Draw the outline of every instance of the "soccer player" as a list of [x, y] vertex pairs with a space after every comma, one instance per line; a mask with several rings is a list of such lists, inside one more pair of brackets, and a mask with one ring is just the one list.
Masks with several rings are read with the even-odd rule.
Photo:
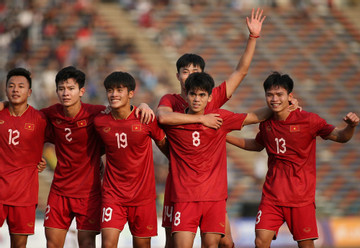
[[243, 149], [255, 151], [262, 151], [265, 147], [268, 155], [268, 170], [263, 188], [261, 201], [256, 219], [256, 236], [255, 243], [257, 248], [270, 247], [271, 241], [276, 238], [280, 226], [286, 222], [294, 239], [298, 242], [298, 246], [303, 248], [314, 247], [314, 240], [318, 238], [315, 210], [316, 164], [316, 136], [342, 143], [349, 141], [353, 135], [355, 128], [359, 123], [359, 117], [355, 114], [350, 112], [343, 119], [347, 125], [343, 128], [335, 127], [329, 124], [316, 114], [298, 110], [291, 112], [286, 111], [292, 98], [293, 81], [288, 75], [284, 75], [274, 72], [264, 82], [265, 98], [268, 106], [273, 112], [273, 116], [260, 124], [260, 130], [255, 139], [245, 139], [228, 136], [227, 141]]
[[38, 172], [45, 168], [38, 165], [41, 160], [43, 148], [45, 131], [47, 122], [45, 116], [28, 104], [28, 97], [30, 97], [32, 92], [31, 85], [32, 81], [30, 72], [23, 68], [16, 68], [8, 71], [6, 82], [6, 95], [8, 99], [8, 105], [0, 111], [0, 226], [2, 226], [6, 218], [9, 228], [11, 243], [11, 247], [18, 248], [26, 247], [28, 235], [34, 234], [35, 218], [35, 212], [38, 201]]
[[[180, 83], [181, 89], [180, 94], [168, 94], [162, 97], [159, 103], [156, 114], [160, 124], [173, 125], [196, 123], [200, 123], [208, 127], [217, 129], [221, 126], [222, 121], [218, 114], [196, 115], [187, 115], [183, 112], [188, 105], [186, 98], [185, 81], [190, 74], [194, 72], [200, 72], [204, 71], [205, 65], [203, 58], [195, 54], [185, 54], [178, 59], [176, 64], [177, 68], [177, 72], [176, 76]], [[261, 15], [264, 13], [258, 9], [256, 12], [252, 9], [251, 18], [246, 18], [247, 27], [250, 33], [246, 49], [234, 71], [227, 80], [213, 90], [212, 95], [212, 101], [207, 104], [207, 110], [215, 109], [219, 108], [227, 102], [246, 75], [250, 66], [255, 51], [256, 43], [256, 39], [260, 36], [262, 24], [266, 17]], [[162, 225], [165, 229], [166, 233], [166, 248], [172, 247], [171, 240], [171, 225], [173, 208], [169, 199], [170, 185], [170, 180], [168, 176], [166, 183], [164, 201]], [[231, 235], [229, 222], [226, 216], [226, 236], [221, 241], [221, 247], [232, 248], [234, 244]]]
[[185, 83], [189, 108], [186, 110], [186, 114], [198, 116], [211, 113], [218, 114], [223, 123], [218, 129], [209, 128], [201, 124], [165, 125], [163, 126], [169, 142], [171, 187], [170, 200], [174, 203], [172, 227], [174, 247], [192, 247], [197, 228], [200, 227], [202, 243], [203, 247], [215, 247], [219, 245], [221, 237], [225, 235], [225, 224], [227, 189], [226, 141], [226, 134], [233, 130], [240, 130], [243, 126], [260, 122], [270, 116], [271, 112], [267, 107], [248, 114], [237, 114], [221, 109], [208, 111], [205, 106], [212, 101], [212, 91], [214, 84], [212, 77], [206, 73], [200, 72], [190, 74]]
[[[55, 79], [56, 85], [56, 90], [60, 103], [51, 106], [42, 110], [47, 117], [53, 129], [53, 133], [57, 163], [48, 199], [48, 204], [46, 210], [44, 223], [47, 242], [47, 247], [63, 247], [67, 231], [74, 217], [77, 223], [79, 247], [95, 247], [95, 237], [100, 231], [101, 201], [100, 165], [101, 149], [101, 143], [100, 138], [96, 132], [94, 126], [94, 120], [95, 116], [105, 109], [105, 106], [82, 103], [81, 98], [85, 92], [85, 74], [74, 67], [70, 66], [64, 68], [58, 72]], [[145, 121], [150, 118], [146, 116]]]
[[102, 194], [102, 218], [101, 222], [102, 244], [102, 248], [116, 248], [117, 246], [120, 233], [123, 229], [124, 225], [128, 222], [130, 230], [133, 236], [133, 247], [150, 247], [151, 237], [157, 235], [156, 195], [152, 145], [152, 138], [161, 150], [166, 153], [167, 149], [167, 145], [164, 132], [159, 127], [156, 120], [147, 124], [142, 124], [135, 114], [136, 107], [130, 104], [134, 95], [135, 85], [135, 80], [129, 73], [117, 71], [112, 73], [105, 78], [104, 83], [111, 112], [106, 114], [99, 114], [94, 121], [95, 128], [105, 145], [106, 157], [106, 162]]

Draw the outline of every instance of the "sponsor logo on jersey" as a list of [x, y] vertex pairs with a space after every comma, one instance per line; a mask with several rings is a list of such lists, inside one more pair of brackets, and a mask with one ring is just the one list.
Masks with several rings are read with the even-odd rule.
[[34, 227], [34, 222], [31, 222], [27, 223], [27, 226], [30, 227]]
[[290, 132], [300, 132], [300, 126], [298, 125], [290, 125]]
[[35, 124], [31, 123], [25, 123], [24, 129], [25, 128], [27, 130], [33, 131], [35, 126]]
[[306, 233], [308, 233], [312, 230], [311, 227], [306, 227], [302, 230]]
[[154, 228], [154, 226], [152, 225], [148, 225], [146, 228], [149, 230], [153, 230]]
[[106, 133], [107, 133], [112, 129], [110, 127], [106, 127], [102, 129], [104, 130], [103, 131]]
[[223, 222], [219, 222], [219, 224], [221, 227], [225, 227], [225, 224]]
[[132, 131], [135, 132], [140, 132], [142, 129], [142, 125], [140, 124], [133, 124], [132, 127]]
[[84, 120], [77, 121], [77, 125], [78, 127], [82, 127], [87, 126], [87, 122], [84, 118]]
[[0, 120], [0, 124], [4, 124], [6, 122], [4, 120]]

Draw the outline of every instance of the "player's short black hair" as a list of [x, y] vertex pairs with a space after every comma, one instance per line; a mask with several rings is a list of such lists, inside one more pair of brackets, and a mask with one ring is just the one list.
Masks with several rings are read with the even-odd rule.
[[134, 91], [136, 86], [135, 80], [133, 77], [133, 76], [126, 72], [118, 71], [114, 71], [116, 72], [113, 72], [106, 77], [104, 81], [104, 87], [107, 89], [111, 88], [120, 87], [122, 86], [127, 88], [129, 92], [132, 91]]
[[203, 72], [205, 68], [205, 63], [204, 59], [200, 56], [196, 54], [194, 54], [186, 53], [179, 58], [176, 63], [177, 71], [177, 72], [181, 71], [179, 70], [184, 67], [184, 68], [190, 66], [188, 65], [199, 66]]
[[23, 68], [14, 68], [9, 71], [7, 75], [6, 86], [8, 83], [9, 79], [13, 76], [24, 76], [27, 80], [29, 84], [29, 88], [31, 89], [32, 84], [31, 73], [27, 70]]
[[85, 73], [80, 70], [79, 70], [73, 66], [69, 66], [60, 70], [57, 74], [55, 80], [56, 84], [56, 88], [58, 88], [58, 84], [67, 80], [71, 78], [79, 85], [79, 89], [83, 88], [85, 84]]
[[215, 85], [213, 78], [207, 73], [203, 72], [194, 72], [196, 73], [191, 73], [188, 77], [185, 82], [185, 89], [187, 93], [192, 90], [198, 90], [198, 89], [206, 91], [210, 96]]
[[289, 75], [285, 74], [283, 74], [283, 75], [278, 72], [275, 71], [267, 77], [263, 84], [263, 85], [265, 92], [270, 89], [274, 87], [279, 87], [283, 88], [288, 91], [286, 92], [289, 94], [292, 92], [294, 84], [293, 80], [291, 79]]

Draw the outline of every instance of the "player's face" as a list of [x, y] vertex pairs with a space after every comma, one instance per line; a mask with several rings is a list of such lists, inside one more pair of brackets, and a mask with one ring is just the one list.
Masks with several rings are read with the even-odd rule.
[[209, 96], [208, 92], [204, 90], [198, 89], [194, 90], [190, 90], [187, 95], [187, 98], [189, 106], [189, 113], [192, 114], [203, 114], [206, 106], [208, 102], [210, 102], [212, 97], [211, 95]]
[[109, 104], [112, 109], [119, 109], [125, 107], [130, 106], [130, 100], [133, 96], [134, 92], [132, 91], [128, 91], [128, 88], [124, 87], [125, 86], [122, 86], [118, 87], [108, 88], [106, 91]]
[[188, 77], [191, 73], [198, 72], [202, 72], [201, 67], [197, 65], [195, 66], [192, 64], [191, 64], [186, 67], [184, 67], [180, 68], [179, 72], [176, 74], [177, 78], [179, 81], [183, 90], [185, 90], [185, 82]]
[[6, 94], [10, 104], [15, 105], [27, 104], [27, 100], [29, 96], [30, 96], [32, 91], [29, 87], [30, 87], [28, 80], [23, 76], [12, 76], [9, 80], [6, 87]]
[[278, 113], [282, 112], [287, 110], [289, 106], [289, 101], [293, 100], [292, 99], [292, 93], [288, 94], [287, 90], [281, 87], [273, 87], [266, 91], [266, 101], [268, 106], [273, 112]]
[[79, 89], [79, 84], [72, 78], [70, 78], [62, 82], [59, 82], [57, 89], [57, 94], [60, 102], [63, 106], [68, 107], [73, 106], [77, 104], [81, 104], [80, 102], [85, 90], [84, 88]]

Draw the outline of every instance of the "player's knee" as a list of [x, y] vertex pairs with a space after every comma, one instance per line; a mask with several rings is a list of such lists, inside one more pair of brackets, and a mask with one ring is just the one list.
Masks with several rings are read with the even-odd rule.
[[221, 238], [220, 242], [218, 247], [221, 248], [234, 248], [234, 243], [232, 239], [225, 236], [226, 237]]
[[96, 234], [91, 232], [90, 232], [86, 235], [78, 236], [79, 248], [95, 248], [95, 244]]
[[117, 247], [117, 242], [113, 242], [112, 240], [106, 240], [106, 239], [104, 240], [103, 238], [102, 243], [102, 248], [112, 248]]
[[269, 242], [262, 239], [263, 238], [257, 237], [256, 236], [255, 243], [255, 247], [258, 248], [269, 248], [270, 246]]
[[314, 241], [312, 240], [306, 240], [298, 242], [298, 247], [301, 248], [314, 248]]

